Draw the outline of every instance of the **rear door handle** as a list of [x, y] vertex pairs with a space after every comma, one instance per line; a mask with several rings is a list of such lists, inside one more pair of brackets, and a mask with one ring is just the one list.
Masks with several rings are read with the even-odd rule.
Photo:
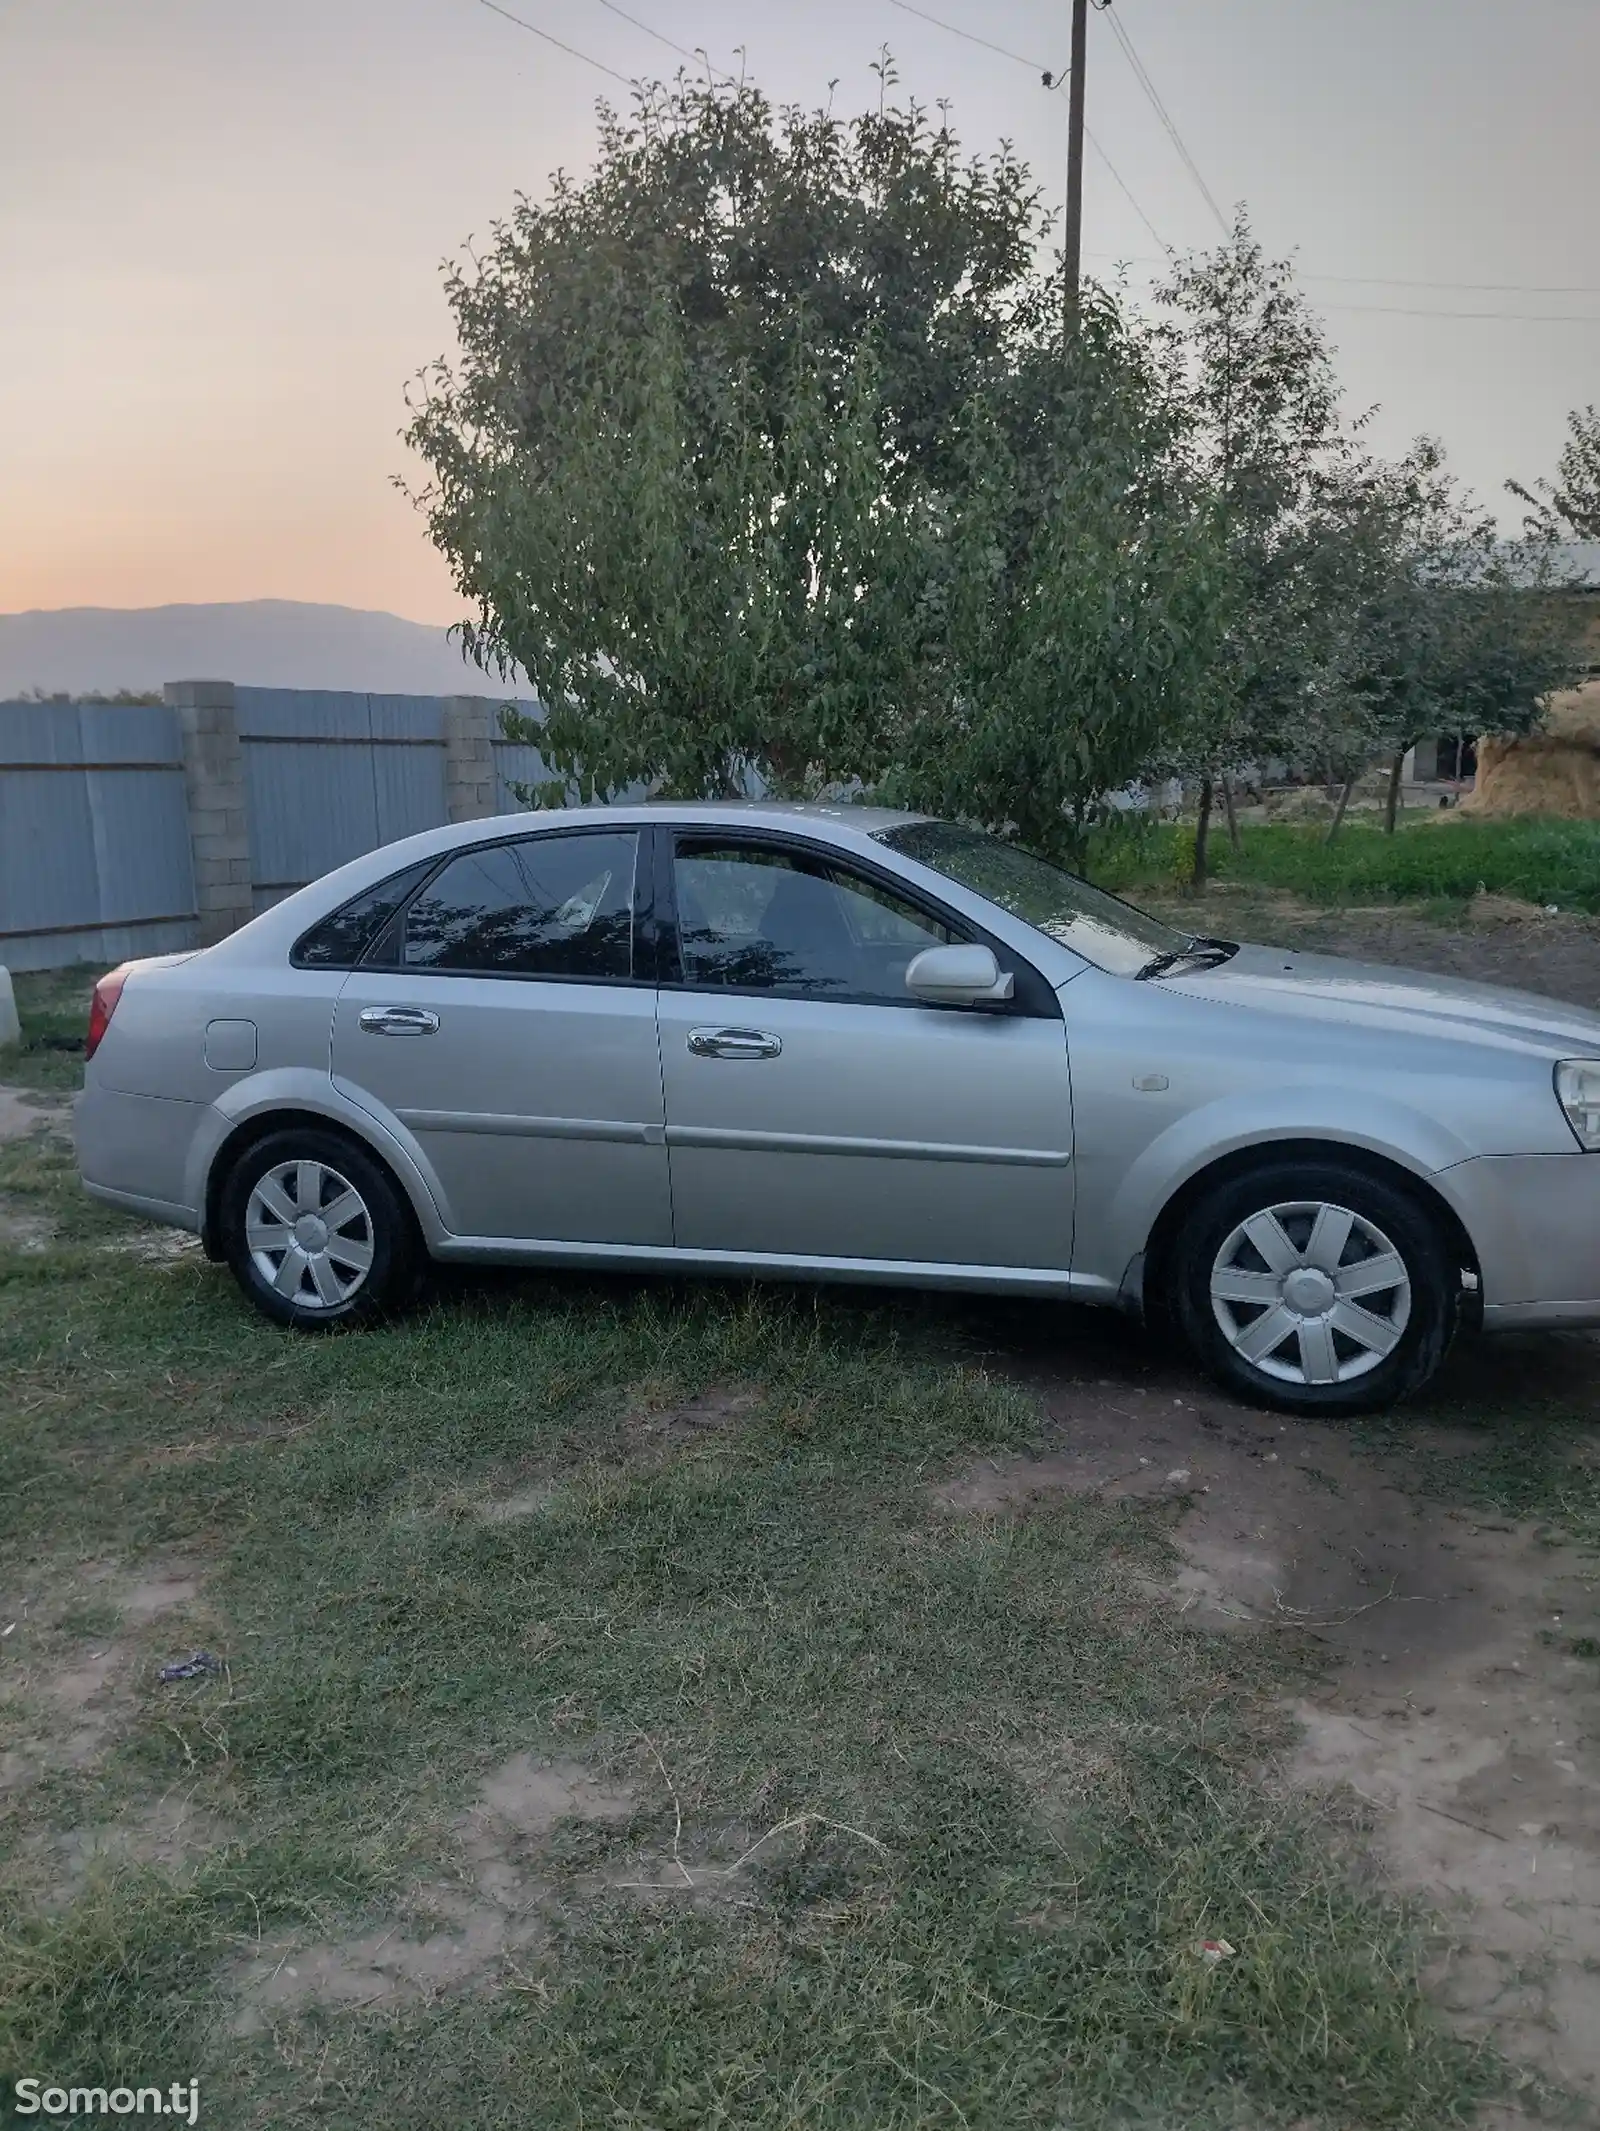
[[721, 1028], [704, 1027], [690, 1030], [686, 1045], [692, 1054], [700, 1057], [730, 1059], [759, 1059], [779, 1056], [782, 1050], [781, 1039], [776, 1035], [748, 1028]]
[[372, 1006], [361, 1010], [358, 1025], [362, 1032], [397, 1035], [429, 1035], [437, 1032], [440, 1025], [439, 1016], [430, 1010], [407, 1006]]

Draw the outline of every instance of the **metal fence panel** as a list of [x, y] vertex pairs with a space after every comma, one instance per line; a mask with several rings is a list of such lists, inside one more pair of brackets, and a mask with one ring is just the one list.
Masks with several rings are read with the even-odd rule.
[[384, 844], [442, 824], [447, 820], [443, 712], [439, 699], [376, 695], [368, 697], [378, 841]]
[[438, 699], [339, 692], [238, 688], [236, 698], [249, 820], [254, 901], [258, 912], [305, 883], [384, 843], [446, 820], [442, 707]]
[[167, 707], [16, 702], [0, 704], [0, 960], [16, 971], [64, 966], [79, 960], [106, 961], [187, 947], [196, 939], [195, 896], [178, 720]]

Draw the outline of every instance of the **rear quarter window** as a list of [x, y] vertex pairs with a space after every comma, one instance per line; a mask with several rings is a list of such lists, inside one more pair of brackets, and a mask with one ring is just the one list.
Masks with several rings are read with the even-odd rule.
[[424, 879], [438, 861], [431, 858], [414, 865], [354, 897], [303, 933], [292, 951], [291, 962], [298, 967], [344, 969], [354, 968], [391, 920], [414, 888]]

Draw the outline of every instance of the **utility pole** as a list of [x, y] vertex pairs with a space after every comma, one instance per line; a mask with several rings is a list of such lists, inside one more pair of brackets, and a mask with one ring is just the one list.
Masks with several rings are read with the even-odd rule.
[[1081, 269], [1082, 195], [1088, 0], [1072, 0], [1071, 43], [1069, 85], [1069, 127], [1066, 207], [1064, 233], [1064, 334], [1070, 340], [1078, 329]]

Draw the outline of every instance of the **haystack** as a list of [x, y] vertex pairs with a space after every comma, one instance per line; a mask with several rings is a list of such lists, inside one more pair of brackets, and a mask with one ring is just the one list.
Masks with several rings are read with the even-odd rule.
[[1495, 818], [1538, 816], [1600, 820], [1600, 683], [1600, 679], [1551, 697], [1543, 732], [1512, 738], [1485, 737], [1478, 742], [1475, 789], [1460, 804], [1461, 815]]

